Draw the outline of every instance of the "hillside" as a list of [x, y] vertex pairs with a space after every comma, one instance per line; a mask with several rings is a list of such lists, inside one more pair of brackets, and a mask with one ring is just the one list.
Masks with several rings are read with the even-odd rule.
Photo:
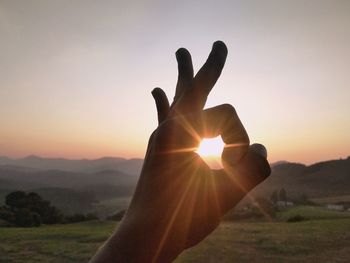
[[270, 196], [273, 191], [278, 189], [285, 188], [289, 196], [293, 198], [297, 198], [304, 194], [311, 198], [317, 198], [333, 196], [350, 195], [350, 156], [346, 159], [334, 160], [321, 162], [308, 166], [302, 164], [292, 163], [283, 163], [277, 164], [272, 167], [272, 175], [252, 192], [253, 195], [257, 195]]
[[[72, 171], [63, 170], [70, 164], [75, 170], [79, 170], [77, 163], [63, 162], [62, 169], [54, 169], [44, 170], [42, 165], [35, 165], [31, 163], [31, 168], [13, 165], [0, 165], [0, 203], [2, 203], [6, 194], [14, 190], [36, 191], [66, 212], [94, 211], [97, 209], [98, 213], [105, 215], [117, 207], [127, 207], [127, 203], [135, 188], [139, 176], [111, 169], [106, 169], [108, 162], [130, 172], [136, 169], [140, 169], [141, 160], [105, 160], [101, 161], [91, 160], [85, 160], [82, 170], [89, 168], [90, 172]], [[350, 196], [350, 158], [343, 160], [334, 160], [321, 162], [308, 166], [301, 164], [284, 162], [279, 162], [272, 165], [272, 174], [268, 179], [252, 191], [251, 196], [259, 196], [270, 197], [273, 191], [284, 188], [290, 198], [297, 198], [305, 194], [310, 198], [324, 198], [346, 196]], [[50, 159], [51, 165], [55, 167], [59, 164]], [[98, 170], [98, 165], [104, 162], [103, 169]], [[45, 159], [41, 158], [40, 162], [45, 163]], [[92, 172], [95, 168], [99, 171]]]
[[[86, 212], [95, 212], [105, 217], [105, 213], [101, 213], [96, 207], [101, 207], [100, 202], [106, 200], [124, 197], [128, 197], [132, 195], [138, 179], [137, 175], [126, 174], [118, 171], [109, 170], [105, 170], [94, 173], [70, 172], [59, 170], [40, 170], [29, 168], [5, 165], [0, 167], [0, 204], [4, 203], [4, 197], [10, 192], [16, 190], [20, 190], [37, 192], [44, 198], [56, 206], [66, 214]], [[100, 210], [106, 210], [103, 206]]]
[[109, 170], [105, 170], [93, 173], [73, 172], [58, 170], [43, 170], [27, 169], [10, 166], [0, 166], [0, 178], [3, 182], [0, 186], [0, 188], [13, 188], [14, 184], [19, 189], [29, 189], [43, 187], [57, 187], [79, 189], [93, 185], [114, 185], [112, 186], [121, 185], [132, 185], [136, 184], [138, 176], [123, 173], [119, 171]]
[[117, 170], [129, 174], [135, 175], [139, 175], [142, 167], [143, 161], [142, 159], [128, 159], [117, 157], [105, 157], [97, 159], [90, 160], [88, 159], [72, 160], [61, 158], [45, 158], [32, 155], [24, 158], [18, 159], [13, 159], [6, 157], [0, 157], [0, 165], [8, 165], [12, 166], [32, 168], [42, 170], [59, 170], [71, 172], [77, 172], [92, 173], [104, 170]]

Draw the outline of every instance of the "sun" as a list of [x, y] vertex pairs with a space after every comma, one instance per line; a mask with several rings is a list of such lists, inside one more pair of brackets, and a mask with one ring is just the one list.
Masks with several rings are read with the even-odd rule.
[[207, 139], [203, 139], [200, 144], [196, 152], [202, 157], [216, 156], [220, 157], [224, 147], [224, 143], [222, 140], [221, 136], [218, 136], [218, 137]]
[[210, 167], [214, 169], [218, 168], [222, 168], [221, 159], [221, 155], [225, 145], [223, 141], [222, 140], [221, 136], [216, 137], [208, 139], [206, 138], [202, 140], [197, 150], [196, 151], [201, 157], [209, 166]]

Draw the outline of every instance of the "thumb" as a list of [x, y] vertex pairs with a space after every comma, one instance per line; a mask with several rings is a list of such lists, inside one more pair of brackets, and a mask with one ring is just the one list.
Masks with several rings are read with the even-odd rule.
[[215, 182], [216, 188], [215, 195], [221, 209], [221, 212], [224, 213], [233, 207], [251, 191], [255, 187], [266, 179], [271, 174], [271, 169], [266, 157], [266, 150], [264, 146], [260, 144], [252, 144], [249, 148], [245, 155], [237, 162], [233, 164], [224, 159], [230, 156], [226, 155], [222, 160], [224, 169], [218, 170], [212, 170], [213, 175], [213, 179]]
[[271, 169], [269, 164], [266, 158], [267, 156], [267, 152], [264, 146], [260, 144], [254, 144], [249, 147], [248, 151], [239, 162], [235, 164], [234, 169], [226, 165], [224, 160], [224, 167], [229, 171], [234, 171], [234, 175], [236, 178], [236, 180], [242, 190], [245, 194], [252, 190], [256, 186], [266, 179], [271, 173]]

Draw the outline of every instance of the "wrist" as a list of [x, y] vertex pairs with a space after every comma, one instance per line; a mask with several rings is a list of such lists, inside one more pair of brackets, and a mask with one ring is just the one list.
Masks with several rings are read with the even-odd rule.
[[176, 251], [174, 244], [173, 248], [169, 246], [164, 237], [166, 230], [158, 223], [153, 222], [148, 218], [146, 220], [144, 216], [130, 217], [126, 216], [122, 221], [115, 232], [106, 244], [106, 249], [115, 252], [116, 256], [114, 260], [118, 258], [120, 262], [140, 263], [153, 262], [172, 262], [181, 252]]
[[[140, 214], [138, 210], [131, 207], [126, 214], [111, 237], [107, 241], [90, 263], [108, 263], [121, 262], [134, 263], [161, 262], [163, 263], [172, 262], [182, 251], [173, 241], [171, 246], [169, 241], [166, 237], [166, 221], [159, 222], [159, 214], [152, 210], [151, 208], [144, 211], [145, 213]], [[156, 222], [153, 218], [158, 218]]]

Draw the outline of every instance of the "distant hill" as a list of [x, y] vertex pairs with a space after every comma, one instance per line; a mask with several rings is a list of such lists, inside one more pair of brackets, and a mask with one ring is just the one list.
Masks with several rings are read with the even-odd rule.
[[13, 159], [6, 157], [0, 157], [0, 165], [6, 165], [31, 168], [43, 170], [57, 170], [73, 172], [77, 172], [92, 173], [104, 170], [115, 170], [120, 171], [124, 173], [135, 175], [139, 175], [142, 167], [143, 161], [142, 159], [128, 159], [117, 157], [105, 157], [91, 160], [87, 159], [73, 160], [61, 158], [45, 158], [37, 156], [32, 155], [24, 158], [18, 159]]
[[[95, 212], [102, 216], [107, 216], [106, 210], [114, 212], [117, 207], [116, 203], [118, 199], [125, 200], [133, 194], [143, 163], [142, 159], [129, 159], [114, 157], [108, 157], [92, 160], [83, 159], [79, 160], [71, 160], [60, 158], [44, 158], [36, 156], [29, 156], [21, 159], [13, 159], [6, 157], [0, 157], [0, 206], [4, 201], [5, 196], [12, 191], [16, 190], [33, 191], [38, 193], [51, 202], [66, 214], [86, 212]], [[106, 202], [107, 205], [100, 203], [106, 200], [117, 200], [114, 202]], [[124, 200], [123, 208], [127, 206]]]
[[278, 190], [283, 187], [287, 192], [288, 196], [293, 198], [297, 198], [304, 194], [311, 198], [317, 198], [334, 196], [349, 195], [350, 193], [350, 156], [347, 159], [333, 160], [321, 162], [308, 166], [302, 164], [283, 162], [272, 166], [272, 173], [270, 177], [260, 185], [254, 189], [251, 195], [270, 196], [274, 190]]
[[32, 191], [37, 193], [46, 200], [49, 200], [51, 203], [53, 205], [59, 209], [65, 213], [63, 214], [69, 214], [80, 213], [83, 211], [90, 211], [93, 209], [93, 205], [98, 202], [95, 195], [93, 191], [79, 190], [75, 190], [63, 188], [47, 187], [49, 188], [43, 188], [33, 189]]
[[[6, 165], [0, 165], [0, 189], [28, 189], [54, 187], [76, 189], [99, 189], [100, 196], [104, 194], [104, 189], [110, 189], [105, 193], [110, 193], [116, 190], [117, 186], [120, 192], [131, 193], [137, 181], [139, 173], [131, 174], [136, 170], [140, 170], [143, 160], [139, 159], [134, 159], [128, 160], [121, 158], [104, 158], [93, 160], [81, 160], [49, 159], [31, 156], [26, 158], [14, 160], [7, 158], [0, 158], [0, 163], [6, 162]], [[270, 195], [275, 190], [280, 190], [283, 186], [287, 191], [288, 195], [296, 197], [305, 194], [311, 198], [315, 198], [339, 195], [350, 195], [350, 156], [346, 159], [334, 160], [321, 162], [308, 166], [301, 164], [283, 161], [272, 164], [272, 173], [270, 177], [253, 191], [252, 194], [257, 195]], [[19, 166], [20, 164], [24, 164], [30, 167]], [[110, 167], [118, 168], [121, 170], [115, 170]], [[80, 170], [87, 170], [90, 172], [83, 172]], [[45, 170], [44, 167], [51, 167]], [[75, 171], [68, 171], [69, 168]]]
[[[4, 203], [5, 197], [10, 192], [15, 190], [32, 191], [39, 194], [66, 214], [92, 212], [96, 212], [101, 216], [108, 216], [95, 210], [101, 201], [119, 198], [130, 197], [134, 191], [138, 179], [138, 175], [132, 175], [112, 170], [105, 170], [94, 173], [71, 172], [58, 170], [41, 170], [23, 167], [6, 165], [0, 166], [0, 205]], [[113, 203], [112, 208], [107, 210], [113, 211]]]
[[[119, 199], [124, 199], [131, 196], [136, 186], [143, 160], [139, 159], [128, 160], [121, 158], [103, 158], [95, 160], [79, 160], [49, 159], [31, 156], [23, 159], [14, 160], [7, 158], [0, 158], [0, 196], [0, 204], [2, 203], [6, 194], [14, 190], [36, 191], [65, 211], [70, 212], [93, 211], [94, 207], [98, 207], [100, 201], [100, 207], [106, 207], [106, 211], [114, 211]], [[350, 157], [346, 159], [326, 161], [307, 166], [303, 164], [291, 163], [284, 161], [272, 164], [272, 173], [270, 177], [251, 192], [250, 196], [263, 196], [269, 198], [273, 191], [283, 188], [287, 191], [287, 195], [292, 198], [297, 198], [305, 194], [310, 198], [320, 198], [350, 195]]]
[[279, 161], [272, 163], [269, 164], [271, 165], [269, 166], [274, 167], [278, 165], [289, 163], [290, 162], [285, 161], [281, 160], [283, 161]]
[[0, 188], [7, 189], [12, 188], [15, 184], [17, 189], [28, 189], [48, 187], [56, 187], [76, 189], [82, 189], [86, 187], [91, 187], [91, 185], [103, 185], [122, 186], [135, 185], [139, 175], [132, 175], [123, 173], [119, 171], [110, 170], [106, 170], [94, 173], [71, 172], [59, 170], [36, 170], [36, 169], [4, 165], [6, 166], [0, 166], [0, 181], [1, 183]]

